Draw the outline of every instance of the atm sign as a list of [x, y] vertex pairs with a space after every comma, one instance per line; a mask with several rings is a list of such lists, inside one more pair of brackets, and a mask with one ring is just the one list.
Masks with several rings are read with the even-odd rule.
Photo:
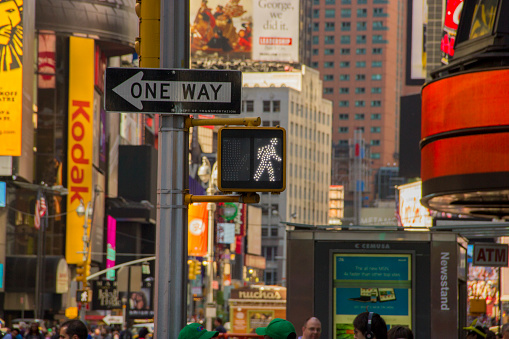
[[508, 266], [508, 244], [474, 244], [473, 263], [474, 266], [506, 267]]

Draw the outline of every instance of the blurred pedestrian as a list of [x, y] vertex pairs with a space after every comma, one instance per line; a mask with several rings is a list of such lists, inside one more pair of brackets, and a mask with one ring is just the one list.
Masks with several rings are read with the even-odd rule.
[[123, 329], [120, 333], [119, 338], [122, 339], [133, 339], [133, 336], [131, 332], [128, 327], [128, 324], [126, 323], [123, 324]]
[[486, 334], [486, 339], [497, 339], [498, 337], [496, 333], [490, 330], [488, 330]]
[[297, 337], [295, 329], [292, 323], [286, 320], [278, 318], [275, 318], [269, 323], [267, 327], [260, 327], [255, 330], [256, 334], [265, 336], [265, 339], [296, 339]]
[[500, 331], [499, 336], [501, 335], [501, 338], [505, 339], [509, 339], [509, 323], [507, 323], [502, 326], [502, 330]]
[[320, 338], [321, 332], [321, 322], [315, 317], [311, 317], [307, 319], [306, 320], [302, 328], [302, 336], [298, 338], [300, 339], [316, 339]]
[[218, 317], [214, 319], [214, 324], [215, 328], [214, 331], [216, 331], [220, 333], [227, 333], [227, 331], [223, 325], [223, 320], [220, 318]]
[[354, 339], [387, 339], [387, 326], [383, 318], [379, 314], [372, 312], [365, 312], [360, 314], [355, 318], [353, 322], [354, 330]]
[[60, 339], [87, 339], [88, 335], [88, 330], [85, 324], [82, 321], [74, 319], [76, 320], [70, 320], [63, 323], [60, 329]]
[[26, 335], [25, 333], [25, 339], [45, 339], [45, 337], [43, 333], [39, 330], [39, 324], [36, 322], [32, 322], [34, 323], [31, 323], [30, 327], [27, 333]]
[[388, 339], [414, 339], [414, 337], [413, 333], [409, 328], [401, 326], [393, 326], [388, 332]]
[[462, 328], [468, 331], [467, 334], [466, 339], [485, 339], [486, 337], [486, 333], [488, 329], [480, 325], [477, 325], [478, 319], [475, 319], [471, 324], [470, 326]]
[[219, 332], [215, 331], [207, 331], [201, 324], [197, 323], [191, 323], [183, 328], [180, 332], [178, 338], [179, 339], [209, 339], [218, 336]]
[[147, 338], [147, 336], [149, 333], [148, 329], [147, 327], [143, 327], [139, 330], [138, 335], [138, 339], [145, 338]]
[[13, 328], [12, 330], [3, 337], [3, 339], [22, 339], [22, 337], [20, 333], [20, 330], [16, 328]]

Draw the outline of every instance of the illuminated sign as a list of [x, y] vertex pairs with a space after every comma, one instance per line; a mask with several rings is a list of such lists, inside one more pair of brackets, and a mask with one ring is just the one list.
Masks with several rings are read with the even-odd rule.
[[219, 130], [218, 137], [218, 174], [218, 186], [221, 191], [244, 192], [280, 192], [285, 190], [286, 158], [286, 131], [279, 127], [224, 127]]
[[463, 0], [448, 0], [447, 2], [445, 15], [444, 26], [441, 43], [442, 59], [442, 63], [448, 64], [450, 57], [454, 56], [454, 47], [459, 23], [462, 9], [463, 9]]
[[0, 156], [21, 156], [22, 118], [22, 86], [23, 66], [22, 62], [23, 52], [23, 1], [19, 0], [5, 0], [0, 2]]
[[94, 76], [94, 40], [76, 37], [70, 37], [69, 66], [69, 94], [68, 135], [68, 189], [67, 204], [66, 261], [70, 264], [75, 264], [82, 261], [83, 253], [77, 253], [83, 250], [83, 232], [84, 218], [77, 215], [76, 210], [82, 200], [86, 206], [92, 199], [92, 167], [93, 145], [93, 130]]
[[473, 265], [476, 266], [503, 267], [508, 267], [508, 244], [474, 244], [473, 257]]

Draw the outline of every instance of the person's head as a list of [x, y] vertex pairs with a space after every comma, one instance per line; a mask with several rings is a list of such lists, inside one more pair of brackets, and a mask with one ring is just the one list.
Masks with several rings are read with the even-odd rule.
[[321, 332], [321, 322], [315, 317], [311, 317], [307, 319], [306, 320], [302, 328], [302, 339], [316, 339], [320, 338]]
[[409, 328], [401, 326], [394, 326], [389, 330], [387, 335], [389, 339], [413, 339], [414, 337], [412, 332]]
[[292, 323], [286, 320], [278, 318], [275, 318], [269, 323], [267, 327], [260, 327], [255, 330], [256, 334], [264, 336], [264, 339], [294, 339], [297, 337], [295, 329]]
[[30, 327], [29, 332], [32, 333], [38, 333], [39, 331], [39, 324], [36, 322], [34, 322], [30, 324]]
[[178, 338], [179, 339], [209, 339], [218, 336], [219, 332], [215, 331], [207, 331], [201, 324], [197, 323], [191, 323], [183, 328], [180, 332]]
[[481, 326], [474, 326], [476, 327], [471, 327], [468, 331], [466, 338], [469, 339], [485, 339], [486, 337], [486, 330]]
[[17, 328], [13, 328], [11, 331], [11, 334], [13, 338], [17, 336], [20, 332], [21, 331]]
[[215, 326], [218, 326], [223, 324], [223, 320], [220, 318], [218, 317], [214, 319]]
[[82, 321], [74, 319], [76, 320], [70, 320], [63, 323], [60, 329], [59, 336], [60, 339], [86, 339], [88, 335], [88, 330], [85, 324]]
[[379, 314], [371, 312], [365, 312], [360, 314], [355, 318], [353, 322], [354, 330], [354, 339], [387, 339], [387, 328], [386, 324], [384, 320]]
[[505, 323], [507, 324], [504, 324], [500, 333], [502, 334], [502, 338], [505, 339], [509, 339], [509, 323]]

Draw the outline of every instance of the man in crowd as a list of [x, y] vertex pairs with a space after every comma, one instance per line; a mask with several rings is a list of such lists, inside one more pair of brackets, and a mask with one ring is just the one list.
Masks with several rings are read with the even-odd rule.
[[321, 322], [315, 317], [309, 317], [305, 322], [303, 327], [302, 328], [302, 333], [301, 339], [316, 339], [320, 338], [321, 332]]

